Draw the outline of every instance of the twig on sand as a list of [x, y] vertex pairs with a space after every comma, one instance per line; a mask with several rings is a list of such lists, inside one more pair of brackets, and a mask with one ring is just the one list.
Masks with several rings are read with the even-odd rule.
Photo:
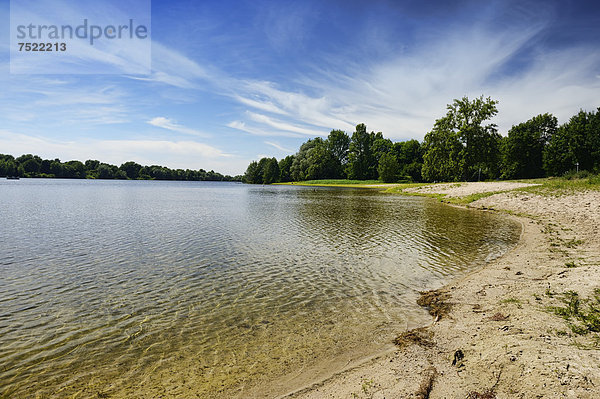
[[416, 393], [416, 398], [421, 399], [429, 399], [434, 383], [436, 377], [438, 373], [435, 367], [432, 366], [427, 370], [427, 374]]

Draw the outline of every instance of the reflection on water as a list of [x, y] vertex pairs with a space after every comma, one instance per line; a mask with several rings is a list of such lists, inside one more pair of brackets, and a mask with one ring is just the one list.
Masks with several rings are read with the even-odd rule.
[[426, 313], [415, 305], [416, 291], [438, 287], [450, 278], [505, 252], [518, 239], [518, 225], [496, 216], [446, 206], [427, 199], [386, 195], [369, 190], [247, 186], [233, 183], [24, 180], [0, 183], [0, 397], [180, 397], [269, 396], [286, 386], [271, 382], [294, 380], [386, 348], [396, 332], [427, 320]]

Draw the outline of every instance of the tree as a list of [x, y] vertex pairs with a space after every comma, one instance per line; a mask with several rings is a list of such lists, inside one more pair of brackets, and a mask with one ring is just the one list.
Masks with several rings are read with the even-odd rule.
[[15, 162], [14, 159], [0, 159], [0, 176], [4, 177], [5, 176], [16, 176], [17, 174], [17, 167]]
[[63, 177], [63, 165], [60, 161], [59, 159], [54, 159], [56, 160], [51, 161], [49, 166], [50, 174], [54, 176], [55, 177]]
[[571, 118], [568, 123], [561, 125], [551, 139], [543, 154], [543, 158], [544, 168], [548, 175], [560, 175], [568, 171], [576, 168], [577, 163], [579, 163], [579, 169], [589, 171], [600, 168], [600, 107], [596, 112], [586, 112], [582, 110]]
[[[481, 124], [497, 114], [497, 101], [481, 96], [471, 101], [466, 96], [461, 99], [455, 99], [453, 103], [447, 106], [448, 111], [445, 117], [437, 119], [431, 132], [426, 135], [424, 144], [426, 151], [424, 157], [423, 176], [430, 180], [443, 180], [450, 181], [464, 179], [473, 179], [480, 171], [488, 178], [496, 177], [499, 172], [499, 148], [501, 136], [497, 133], [496, 124]], [[440, 162], [443, 164], [436, 165], [431, 162]]]
[[42, 160], [39, 156], [35, 156], [31, 154], [25, 154], [15, 159], [15, 163], [20, 166], [21, 166], [26, 176], [35, 177], [39, 175], [42, 162]]
[[63, 172], [64, 177], [71, 178], [75, 178], [79, 179], [86, 178], [86, 171], [85, 166], [82, 162], [75, 160], [69, 161], [64, 164], [64, 168], [67, 173]]
[[[127, 178], [132, 179], [137, 179], [142, 166], [133, 161], [129, 161], [124, 163], [118, 168], [121, 170], [126, 174]], [[182, 179], [184, 179], [183, 176]]]
[[247, 168], [243, 178], [244, 183], [254, 184], [258, 184], [260, 179], [261, 183], [262, 181], [262, 170], [259, 170], [258, 166], [258, 162], [254, 161], [252, 161]]
[[284, 182], [288, 182], [292, 181], [291, 172], [291, 167], [293, 163], [294, 159], [294, 155], [290, 155], [282, 159], [279, 163], [280, 176], [279, 181]]
[[383, 182], [388, 183], [397, 182], [400, 170], [400, 166], [395, 155], [391, 151], [382, 155], [379, 160], [378, 169], [379, 177]]
[[446, 128], [441, 127], [437, 122], [432, 131], [426, 134], [424, 142], [424, 147], [425, 151], [422, 172], [423, 179], [427, 181], [454, 181], [459, 179], [461, 175], [461, 163], [460, 161], [463, 148], [457, 134]]
[[400, 174], [402, 179], [410, 178], [413, 181], [422, 181], [423, 153], [423, 148], [419, 142], [415, 139], [402, 142], [394, 143], [393, 149], [401, 169]]
[[543, 162], [543, 152], [551, 139], [557, 131], [557, 119], [550, 114], [546, 113], [534, 117], [526, 122], [514, 126], [509, 130], [508, 135], [502, 142], [501, 148], [502, 158], [502, 177], [507, 179], [522, 178], [535, 178], [544, 176]]
[[107, 164], [103, 163], [98, 166], [97, 171], [99, 180], [100, 179], [112, 179], [114, 178], [114, 174], [112, 168]]
[[352, 135], [351, 142], [349, 148], [349, 159], [346, 170], [347, 172], [348, 178], [360, 180], [373, 179], [377, 178], [377, 164], [374, 156], [372, 147], [375, 137], [374, 133], [369, 134], [367, 132], [365, 124], [358, 124], [355, 131]]
[[301, 145], [300, 149], [294, 158], [290, 169], [292, 180], [299, 181], [317, 179], [331, 178], [335, 176], [337, 169], [338, 161], [327, 148], [327, 144], [322, 138], [319, 137], [309, 140]]
[[343, 178], [345, 173], [344, 171], [345, 167], [348, 162], [348, 156], [350, 141], [349, 137], [343, 130], [332, 130], [329, 135], [326, 141], [326, 147], [336, 161], [336, 165], [335, 172], [332, 178]]
[[271, 159], [266, 158], [267, 160], [265, 163], [263, 172], [262, 181], [263, 184], [271, 184], [279, 181], [280, 173], [278, 162], [276, 158], [269, 158]]

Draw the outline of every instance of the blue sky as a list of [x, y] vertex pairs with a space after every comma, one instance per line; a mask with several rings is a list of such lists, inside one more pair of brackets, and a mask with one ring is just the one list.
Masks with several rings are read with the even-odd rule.
[[[600, 6], [593, 2], [535, 1], [459, 1], [454, 3], [431, 1], [151, 1], [151, 74], [137, 73], [145, 54], [132, 48], [121, 63], [101, 52], [88, 60], [116, 71], [111, 74], [10, 74], [10, 9], [8, 0], [0, 0], [0, 153], [34, 153], [46, 158], [75, 159], [97, 159], [116, 164], [131, 160], [144, 164], [160, 164], [175, 168], [211, 169], [229, 174], [241, 174], [251, 160], [266, 156], [284, 157], [295, 152], [303, 141], [339, 128], [351, 133], [356, 124], [365, 122], [369, 130], [380, 131], [394, 140], [421, 139], [454, 98], [484, 95], [499, 100], [499, 113], [494, 121], [504, 136], [511, 126], [544, 112], [554, 113], [562, 124], [580, 109], [593, 110], [600, 106]], [[61, 0], [43, 1], [18, 0], [31, 3], [31, 13], [50, 7], [58, 14], [67, 13], [74, 2]], [[100, 0], [89, 4], [118, 7], [131, 0]]]

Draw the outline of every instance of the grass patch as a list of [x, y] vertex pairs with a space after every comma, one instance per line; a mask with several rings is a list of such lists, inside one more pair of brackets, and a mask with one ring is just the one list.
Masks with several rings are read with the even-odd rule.
[[386, 186], [392, 187], [399, 184], [393, 183], [384, 183], [378, 180], [360, 180], [338, 179], [323, 179], [321, 180], [312, 180], [296, 182], [275, 183], [273, 184], [280, 185], [294, 185], [303, 186], [326, 187], [343, 187], [366, 188], [376, 188], [371, 185]]
[[565, 265], [566, 268], [575, 268], [579, 266], [573, 261], [569, 262], [566, 262]]
[[501, 299], [500, 304], [513, 304], [520, 305], [521, 303], [522, 302], [518, 299], [514, 298], [508, 298], [503, 300], [502, 301]]
[[504, 191], [495, 191], [491, 192], [476, 193], [461, 197], [450, 197], [446, 199], [448, 203], [463, 205], [471, 203], [483, 198], [485, 198], [502, 192]]
[[585, 335], [591, 332], [600, 333], [600, 288], [596, 288], [591, 298], [581, 299], [578, 293], [574, 291], [568, 291], [558, 296], [564, 306], [552, 306], [547, 308], [547, 310], [565, 319], [572, 332], [577, 335]]
[[328, 185], [358, 185], [381, 184], [385, 184], [379, 180], [361, 180], [339, 179], [321, 179], [319, 180], [310, 180], [299, 182], [294, 182], [294, 184], [298, 184], [317, 185], [321, 184]]
[[521, 188], [514, 191], [522, 191], [545, 196], [556, 196], [564, 194], [568, 194], [579, 191], [586, 191], [590, 190], [595, 191], [600, 191], [600, 175], [586, 174], [572, 177], [555, 177], [539, 179], [521, 180], [521, 182], [541, 184], [538, 186], [533, 186]]
[[564, 244], [567, 248], [574, 248], [582, 244], [583, 242], [582, 240], [576, 239], [570, 239], [572, 240], [565, 241]]

